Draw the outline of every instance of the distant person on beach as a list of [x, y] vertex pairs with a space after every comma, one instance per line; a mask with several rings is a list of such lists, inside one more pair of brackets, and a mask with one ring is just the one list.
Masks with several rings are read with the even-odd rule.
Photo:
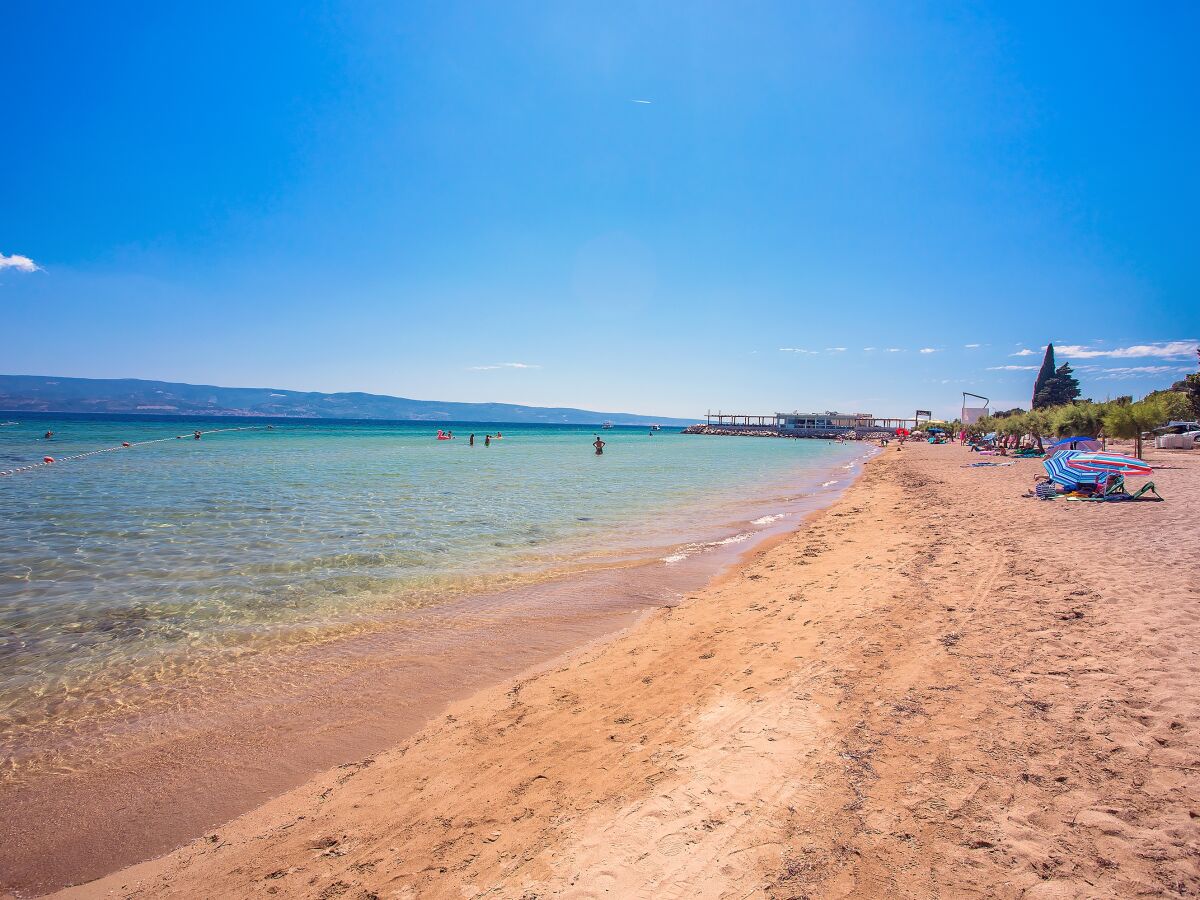
[[475, 435], [474, 433], [470, 433], [469, 438], [469, 446], [474, 446], [475, 440]]
[[485, 435], [485, 447], [490, 447], [491, 439], [490, 433], [489, 435]]
[[603, 455], [603, 449], [606, 443], [597, 435], [593, 444], [595, 451], [595, 455]]

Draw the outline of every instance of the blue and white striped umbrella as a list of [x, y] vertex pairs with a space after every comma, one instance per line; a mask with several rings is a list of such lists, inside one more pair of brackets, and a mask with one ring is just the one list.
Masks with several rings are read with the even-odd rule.
[[1086, 471], [1074, 468], [1069, 465], [1070, 460], [1078, 456], [1085, 455], [1084, 451], [1066, 450], [1044, 459], [1043, 464], [1051, 480], [1068, 488], [1072, 488], [1082, 485], [1094, 485], [1104, 483], [1110, 473], [1106, 471]]

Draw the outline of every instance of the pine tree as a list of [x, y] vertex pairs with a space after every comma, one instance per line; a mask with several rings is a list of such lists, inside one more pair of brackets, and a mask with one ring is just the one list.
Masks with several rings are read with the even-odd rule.
[[1042, 364], [1035, 382], [1033, 391], [1032, 410], [1052, 405], [1039, 395], [1044, 394], [1048, 383], [1055, 377], [1055, 361], [1053, 343], [1048, 343]]

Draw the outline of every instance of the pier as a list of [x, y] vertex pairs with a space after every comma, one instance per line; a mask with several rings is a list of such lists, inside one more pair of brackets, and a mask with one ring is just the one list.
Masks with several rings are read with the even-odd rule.
[[687, 428], [684, 433], [721, 434], [740, 434], [762, 436], [830, 438], [843, 437], [861, 438], [884, 434], [892, 434], [899, 428], [917, 430], [923, 418], [928, 419], [929, 413], [920, 410], [913, 418], [877, 417], [869, 413], [845, 413], [826, 411], [822, 413], [777, 412], [772, 415], [717, 412], [709, 410], [706, 415], [706, 424]]

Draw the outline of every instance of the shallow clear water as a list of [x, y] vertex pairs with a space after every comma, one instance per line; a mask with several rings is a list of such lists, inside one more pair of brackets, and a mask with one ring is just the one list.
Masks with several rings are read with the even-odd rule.
[[[1, 416], [0, 443], [0, 470], [131, 442], [135, 446], [0, 477], [0, 713], [11, 724], [53, 719], [130, 679], [184, 674], [214, 655], [245, 654], [374, 627], [391, 613], [581, 570], [657, 559], [663, 567], [778, 525], [799, 512], [801, 499], [842, 479], [864, 448], [828, 442], [692, 436], [627, 427], [602, 432], [609, 448], [601, 458], [592, 453], [593, 428], [560, 426], [499, 426], [505, 437], [484, 448], [483, 435], [497, 426], [453, 425], [455, 441], [435, 441], [436, 424], [415, 423], [274, 421], [271, 429], [256, 421]], [[191, 439], [191, 430], [256, 426]]]

